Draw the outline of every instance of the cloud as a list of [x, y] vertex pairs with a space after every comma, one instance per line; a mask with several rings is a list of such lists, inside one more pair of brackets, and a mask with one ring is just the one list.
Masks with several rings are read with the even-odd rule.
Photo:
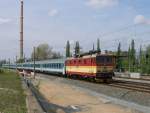
[[59, 14], [57, 13], [59, 13], [57, 9], [53, 9], [49, 11], [48, 14], [49, 16], [53, 17], [57, 15]]
[[1, 18], [0, 16], [0, 24], [3, 24], [11, 22], [11, 19], [5, 18]]
[[86, 3], [87, 5], [93, 8], [103, 8], [115, 6], [119, 4], [119, 0], [88, 0]]
[[134, 22], [136, 24], [150, 24], [150, 19], [145, 18], [143, 15], [137, 15], [136, 17], [135, 15]]

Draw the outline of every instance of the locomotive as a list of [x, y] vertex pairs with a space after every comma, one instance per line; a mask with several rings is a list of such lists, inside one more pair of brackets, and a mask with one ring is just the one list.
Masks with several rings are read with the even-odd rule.
[[79, 57], [71, 58], [67, 59], [65, 63], [65, 66], [66, 70], [65, 68], [66, 75], [71, 76], [76, 76], [85, 78], [98, 79], [104, 80], [111, 79], [112, 79], [112, 76], [114, 76], [115, 60], [115, 56], [111, 54], [103, 54], [98, 53], [94, 54], [90, 54], [82, 55]]
[[34, 62], [29, 62], [14, 64], [5, 64], [1, 67], [5, 68], [9, 68], [13, 69], [24, 70], [33, 71], [35, 67], [35, 71], [40, 72], [44, 72], [53, 74], [57, 74], [63, 76], [72, 77], [77, 76], [75, 77], [94, 79], [105, 80], [112, 79], [113, 74], [114, 76], [115, 60], [115, 56], [111, 54], [103, 54], [95, 52], [87, 53], [86, 53], [78, 55], [72, 58], [53, 59], [42, 61], [36, 61], [34, 66]]

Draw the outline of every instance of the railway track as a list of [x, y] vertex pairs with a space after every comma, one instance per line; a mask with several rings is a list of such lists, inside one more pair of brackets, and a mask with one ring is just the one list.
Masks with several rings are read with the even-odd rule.
[[114, 78], [120, 78], [128, 80], [141, 80], [146, 81], [150, 81], [150, 78], [135, 78], [123, 77], [115, 77], [117, 76], [113, 77]]
[[[89, 80], [85, 80], [77, 79], [78, 78], [74, 79], [74, 80], [78, 80], [81, 81], [94, 83], [99, 84], [101, 84], [113, 87], [121, 88], [135, 91], [142, 92], [150, 93], [150, 83], [145, 83], [132, 81], [122, 80], [114, 80], [111, 82], [107, 84], [105, 82], [104, 84], [100, 82], [101, 83]], [[47, 78], [50, 76], [45, 76]], [[59, 77], [61, 76], [56, 76]], [[70, 77], [69, 79], [71, 79]]]
[[109, 86], [121, 88], [127, 89], [135, 91], [143, 92], [150, 93], [150, 84], [148, 83], [143, 83], [132, 81], [117, 80], [113, 80], [115, 81], [112, 81], [112, 83], [108, 84]]

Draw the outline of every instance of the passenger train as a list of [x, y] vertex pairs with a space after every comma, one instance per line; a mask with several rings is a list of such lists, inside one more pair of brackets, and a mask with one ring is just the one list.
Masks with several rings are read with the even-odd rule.
[[14, 64], [5, 64], [4, 63], [3, 68], [9, 68], [13, 69], [24, 70], [33, 71], [35, 66], [35, 71], [40, 72], [44, 72], [54, 74], [58, 74], [63, 76], [72, 77], [74, 76], [82, 78], [100, 79], [104, 80], [111, 79], [114, 74], [115, 62], [115, 56], [110, 54], [103, 54], [95, 53], [97, 54], [92, 54], [82, 55], [71, 58], [53, 59], [42, 61], [35, 61], [35, 65], [34, 67], [34, 62], [29, 62]]

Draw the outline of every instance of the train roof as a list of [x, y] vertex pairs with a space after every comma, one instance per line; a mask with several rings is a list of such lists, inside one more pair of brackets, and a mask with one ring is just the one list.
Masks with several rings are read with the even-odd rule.
[[[39, 61], [35, 61], [36, 64], [47, 63], [64, 63], [66, 59], [67, 58], [62, 58], [60, 59], [52, 59]], [[32, 60], [31, 62], [19, 63], [20, 64], [33, 64], [34, 62]]]

